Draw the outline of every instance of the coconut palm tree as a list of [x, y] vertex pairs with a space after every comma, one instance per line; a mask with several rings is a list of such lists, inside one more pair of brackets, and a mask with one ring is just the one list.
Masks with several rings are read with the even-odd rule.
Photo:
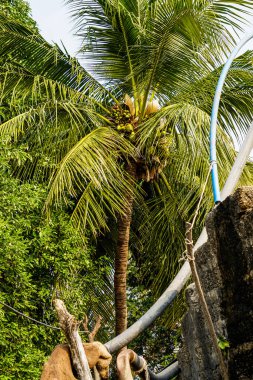
[[[173, 275], [179, 255], [183, 250], [184, 222], [192, 216], [208, 169], [208, 132], [212, 99], [216, 83], [224, 61], [235, 41], [228, 24], [236, 31], [240, 29], [243, 12], [248, 12], [253, 6], [246, 0], [112, 0], [68, 0], [77, 21], [77, 33], [82, 43], [80, 54], [82, 64], [58, 46], [48, 44], [40, 35], [13, 21], [0, 16], [0, 56], [5, 61], [0, 71], [1, 83], [1, 102], [7, 102], [12, 116], [1, 125], [1, 135], [25, 146], [32, 159], [15, 169], [18, 176], [50, 180], [50, 188], [46, 206], [63, 201], [76, 203], [71, 218], [80, 230], [89, 229], [94, 235], [108, 231], [113, 220], [117, 222], [117, 234], [114, 280], [116, 320], [116, 335], [127, 328], [126, 281], [129, 254], [130, 230], [132, 225], [132, 253], [137, 255], [144, 271], [153, 273], [153, 282], [158, 290], [162, 290], [167, 278]], [[246, 131], [252, 116], [251, 102], [253, 90], [252, 52], [247, 52], [235, 61], [227, 80], [220, 107], [218, 148], [221, 178], [225, 178], [235, 155], [233, 141]], [[211, 206], [209, 188], [205, 197], [199, 224]], [[249, 170], [245, 171], [244, 181], [249, 179]]]

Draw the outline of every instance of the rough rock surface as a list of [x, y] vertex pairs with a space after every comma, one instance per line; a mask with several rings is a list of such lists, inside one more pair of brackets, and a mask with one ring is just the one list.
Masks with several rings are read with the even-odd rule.
[[[226, 338], [231, 345], [226, 354], [230, 380], [246, 380], [253, 379], [253, 187], [242, 187], [215, 208], [209, 215], [206, 222], [208, 241], [196, 253], [196, 262], [199, 274], [209, 308], [218, 336]], [[179, 365], [181, 369], [180, 380], [217, 380], [221, 378], [217, 359], [203, 319], [194, 285], [192, 284], [187, 288], [186, 296], [189, 309], [182, 322], [183, 344], [178, 356]]]

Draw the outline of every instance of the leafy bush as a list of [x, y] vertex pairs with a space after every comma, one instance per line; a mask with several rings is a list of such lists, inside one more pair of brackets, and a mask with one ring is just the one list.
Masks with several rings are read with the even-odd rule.
[[[56, 326], [56, 318], [52, 304], [52, 300], [57, 296], [64, 300], [70, 311], [80, 318], [92, 305], [100, 303], [92, 291], [100, 284], [105, 271], [99, 271], [101, 261], [93, 259], [94, 248], [87, 248], [87, 239], [79, 235], [69, 222], [69, 216], [66, 210], [53, 211], [50, 220], [46, 220], [42, 212], [46, 194], [46, 189], [35, 183], [21, 183], [16, 179], [10, 176], [8, 163], [13, 157], [22, 159], [26, 158], [24, 151], [12, 149], [3, 145], [1, 149], [0, 164], [0, 302], [4, 303], [35, 319]], [[22, 379], [33, 380], [39, 378], [43, 361], [57, 343], [63, 339], [59, 331], [39, 325], [17, 314], [0, 303], [0, 380]]]

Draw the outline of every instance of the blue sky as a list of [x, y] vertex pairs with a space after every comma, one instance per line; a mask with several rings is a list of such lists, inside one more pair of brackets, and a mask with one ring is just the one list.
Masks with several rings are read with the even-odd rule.
[[[50, 42], [53, 41], [60, 44], [61, 39], [71, 55], [75, 55], [78, 50], [79, 46], [79, 42], [77, 37], [74, 37], [73, 26], [74, 26], [74, 22], [71, 18], [68, 6], [64, 4], [64, 0], [28, 0], [32, 10], [32, 16], [37, 22], [39, 26], [41, 34]], [[244, 26], [245, 31], [253, 30], [253, 17], [247, 16], [250, 25]], [[244, 50], [247, 48], [253, 49], [253, 38], [252, 41], [246, 45], [248, 46]], [[242, 37], [244, 33], [241, 33], [241, 37]]]
[[78, 37], [74, 37], [73, 27], [75, 22], [71, 18], [69, 11], [69, 7], [64, 4], [64, 0], [28, 0], [32, 11], [32, 16], [37, 22], [41, 33], [46, 40], [50, 42], [54, 41], [59, 44], [61, 40], [62, 40], [68, 51], [71, 55], [75, 55], [79, 47]]

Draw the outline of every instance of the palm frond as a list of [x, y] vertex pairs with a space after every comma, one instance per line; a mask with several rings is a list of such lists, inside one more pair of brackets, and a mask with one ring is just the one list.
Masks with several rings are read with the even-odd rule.
[[39, 75], [55, 81], [74, 89], [90, 95], [96, 98], [100, 99], [110, 95], [107, 90], [90, 75], [79, 63], [75, 58], [70, 57], [67, 53], [62, 51], [58, 45], [51, 45], [44, 40], [42, 36], [30, 30], [23, 25], [8, 19], [0, 13], [0, 57], [3, 57], [3, 62], [12, 62], [19, 66], [33, 76]]
[[[190, 146], [185, 139], [179, 139], [176, 151], [172, 149], [168, 164], [159, 178], [157, 185], [153, 185], [153, 195], [149, 199], [146, 206], [139, 209], [140, 214], [139, 219], [141, 224], [136, 228], [140, 231], [141, 251], [143, 276], [150, 279], [149, 283], [158, 296], [164, 291], [181, 266], [180, 258], [184, 256], [185, 246], [185, 223], [193, 218], [210, 166], [208, 148], [203, 144]], [[222, 188], [235, 160], [236, 154], [233, 143], [222, 129], [218, 132], [218, 140], [217, 149], [220, 183]], [[194, 233], [194, 239], [197, 239], [203, 225], [205, 216], [213, 208], [213, 200], [211, 182], [210, 178], [204, 194]], [[252, 184], [252, 163], [248, 163], [245, 168], [240, 181], [240, 185]], [[159, 258], [156, 262], [152, 260], [154, 253]], [[152, 261], [152, 267], [149, 266]]]
[[7, 100], [11, 106], [17, 103], [25, 104], [27, 102], [35, 105], [39, 102], [47, 100], [48, 102], [50, 100], [54, 102], [59, 101], [69, 101], [70, 99], [75, 102], [92, 104], [103, 110], [103, 112], [108, 112], [104, 105], [97, 99], [91, 96], [92, 89], [90, 85], [90, 95], [88, 95], [78, 89], [75, 89], [57, 80], [40, 75], [34, 75], [26, 70], [14, 64], [7, 63], [1, 67], [0, 72], [0, 101], [4, 101]]
[[[188, 140], [190, 145], [199, 140], [206, 145], [208, 144], [209, 134], [210, 117], [214, 93], [222, 67], [220, 67], [213, 71], [192, 81], [187, 84], [182, 86], [182, 90], [169, 99], [168, 103], [150, 118], [144, 122], [140, 126], [138, 133], [138, 141], [141, 149], [148, 149], [153, 145], [155, 141], [159, 142], [158, 135], [163, 131], [169, 134], [172, 129], [172, 134], [177, 139], [180, 135]], [[253, 75], [252, 52], [246, 52], [235, 60], [228, 75], [222, 94], [218, 118], [219, 125], [231, 138], [239, 140], [246, 132], [251, 122], [253, 115], [251, 104], [253, 95]]]
[[36, 178], [44, 181], [50, 173], [63, 158], [67, 153], [80, 139], [96, 127], [103, 126], [108, 123], [106, 117], [102, 114], [98, 112], [96, 105], [88, 100], [83, 102], [75, 99], [67, 98], [64, 100], [49, 100], [41, 103], [36, 101], [34, 105], [28, 103], [24, 105], [18, 104], [12, 106], [12, 113], [18, 116], [14, 116], [0, 125], [0, 134], [3, 138], [12, 139], [15, 143], [27, 145], [27, 151], [32, 158], [16, 169], [16, 173], [23, 178]]
[[83, 51], [86, 58], [91, 61], [91, 70], [102, 79], [108, 78], [114, 83], [126, 84], [125, 91], [139, 96], [144, 93], [143, 110], [149, 95], [162, 92], [165, 88], [170, 91], [192, 74], [189, 70], [195, 60], [198, 71], [204, 68], [209, 70], [222, 63], [234, 43], [233, 36], [226, 27], [229, 18], [235, 30], [240, 28], [243, 15], [250, 12], [252, 5], [249, 1], [232, 1], [220, 2], [200, 1], [166, 0], [162, 1], [134, 0], [128, 1], [124, 0], [106, 1], [99, 0], [93, 1], [69, 0], [73, 15], [77, 20], [77, 33], [83, 40], [85, 47]]
[[[215, 87], [225, 58], [234, 43], [234, 38], [227, 25], [231, 24], [235, 31], [240, 29], [243, 14], [253, 8], [252, 1], [245, 0], [68, 0], [74, 15], [78, 20], [77, 33], [83, 42], [82, 50], [87, 70], [56, 45], [51, 46], [36, 32], [32, 32], [22, 25], [0, 15], [0, 54], [3, 64], [0, 70], [0, 80], [1, 100], [8, 103], [10, 118], [0, 126], [0, 134], [10, 136], [14, 143], [25, 143], [32, 159], [19, 168], [22, 173], [31, 177], [35, 172], [44, 177], [43, 166], [47, 172], [45, 178], [52, 174], [46, 207], [64, 202], [76, 205], [71, 219], [77, 228], [87, 228], [94, 233], [109, 230], [109, 218], [113, 220], [125, 210], [126, 195], [135, 190], [124, 168], [128, 159], [144, 165], [157, 164], [157, 182], [138, 183], [136, 195], [144, 188], [146, 195], [140, 199], [136, 198], [134, 215], [136, 226], [132, 249], [136, 251], [135, 241], [138, 247], [142, 273], [150, 276], [149, 282], [158, 295], [164, 289], [179, 267], [178, 259], [184, 250], [184, 223], [193, 216], [209, 166], [208, 141], [211, 108]], [[247, 52], [235, 61], [227, 78], [221, 100], [218, 124], [218, 160], [222, 184], [229, 171], [235, 156], [233, 140], [244, 134], [253, 116], [251, 104], [253, 95], [252, 53]], [[131, 117], [135, 128], [133, 145], [128, 139], [126, 132], [118, 133], [115, 120], [109, 115], [114, 105], [122, 103], [124, 98], [135, 105], [135, 115], [132, 107]], [[209, 182], [196, 225], [196, 235], [203, 222], [204, 216], [212, 206], [211, 187]], [[148, 114], [146, 107], [147, 101], [154, 101], [160, 103], [160, 109]], [[252, 165], [247, 164], [242, 181], [251, 181]], [[103, 307], [105, 315], [111, 305], [111, 297]], [[95, 297], [104, 292], [99, 289], [94, 289]]]
[[108, 128], [100, 127], [89, 133], [72, 148], [60, 163], [51, 182], [46, 205], [54, 203], [58, 203], [62, 201], [69, 202], [69, 198], [79, 199], [73, 214], [73, 221], [80, 227], [85, 228], [86, 223], [94, 234], [97, 231], [101, 228], [106, 230], [108, 213], [115, 217], [118, 213], [124, 213], [126, 201], [126, 196], [133, 191], [131, 184], [122, 164], [120, 161], [124, 155], [127, 159], [134, 158], [136, 153], [134, 147], [123, 138], [119, 134]]

